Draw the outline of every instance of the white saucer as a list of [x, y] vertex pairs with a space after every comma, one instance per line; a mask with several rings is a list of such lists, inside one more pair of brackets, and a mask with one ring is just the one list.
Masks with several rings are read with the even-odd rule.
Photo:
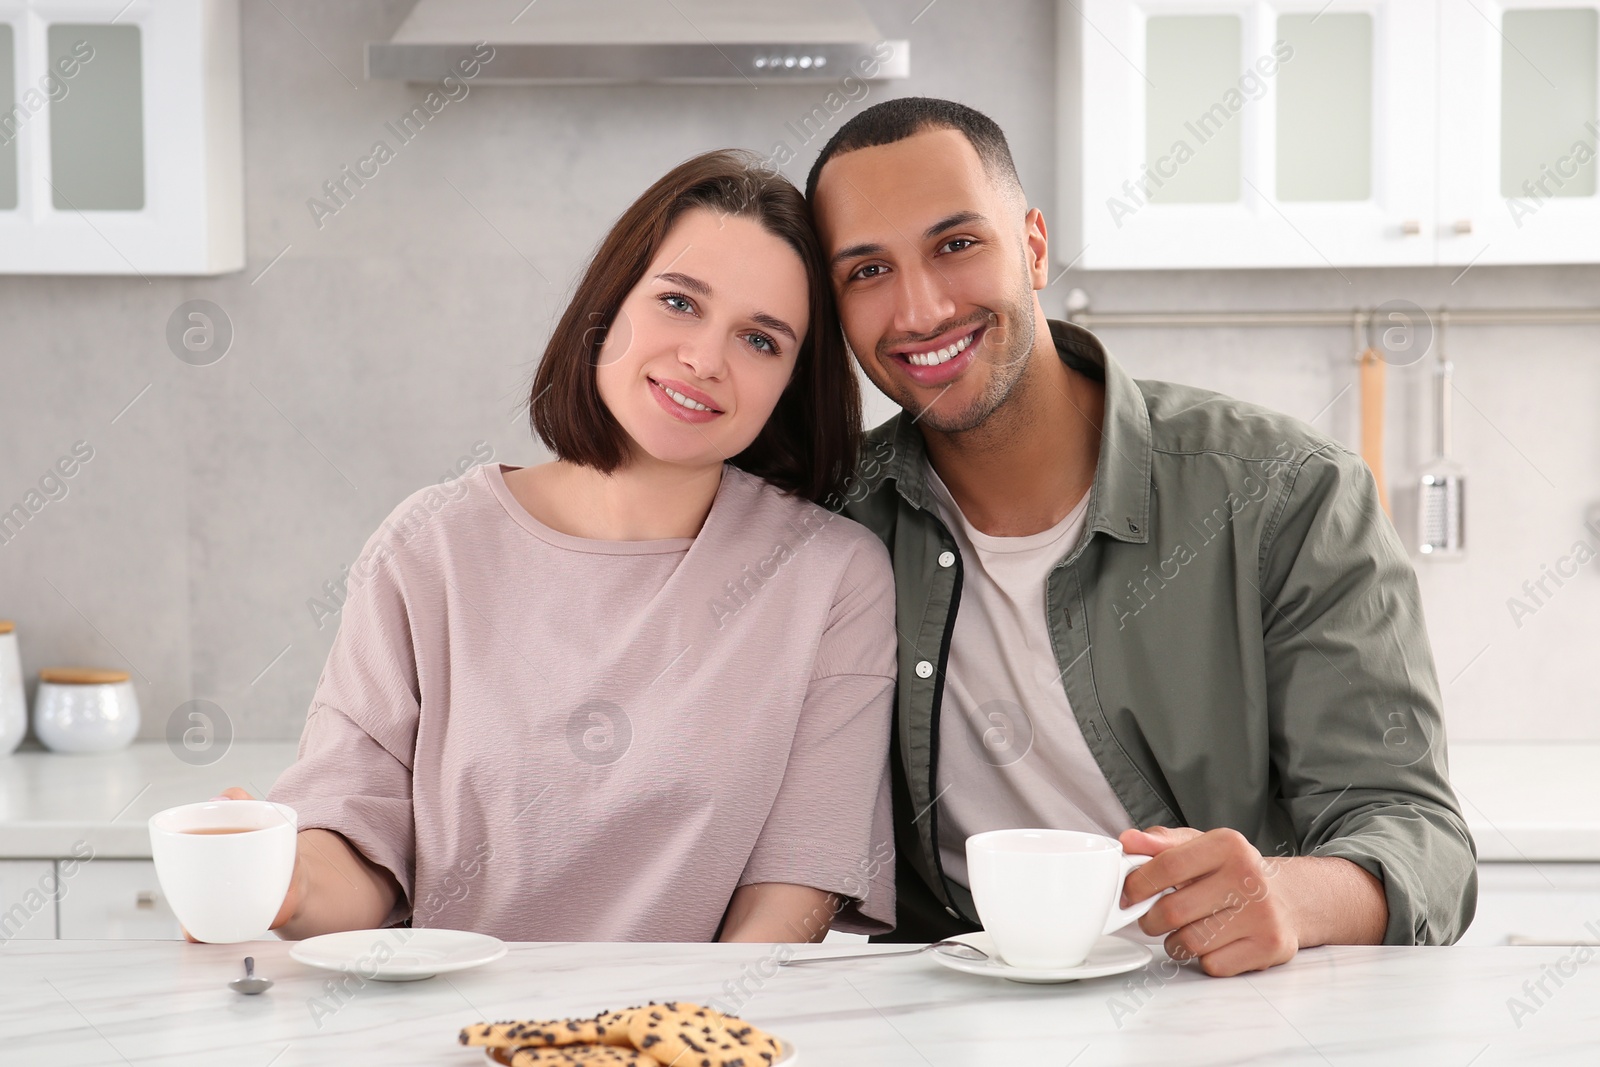
[[353, 974], [365, 979], [396, 982], [420, 980], [485, 964], [499, 959], [507, 953], [507, 944], [489, 935], [455, 930], [397, 928], [393, 929], [348, 931], [317, 936], [295, 943], [289, 953], [294, 960], [313, 967]]
[[1066, 982], [1124, 973], [1145, 966], [1155, 957], [1150, 947], [1112, 935], [1102, 936], [1082, 964], [1070, 968], [1030, 969], [1013, 967], [1001, 959], [990, 935], [984, 930], [947, 939], [964, 943], [988, 954], [989, 960], [975, 960], [948, 953], [943, 948], [935, 948], [929, 954], [941, 965], [953, 970], [976, 975], [1003, 978], [1015, 982], [1044, 984]]
[[[771, 1063], [770, 1067], [799, 1067], [799, 1058], [794, 1046], [779, 1038], [780, 1049], [779, 1058]], [[511, 1062], [508, 1050], [490, 1048], [485, 1050], [487, 1062], [504, 1067]]]

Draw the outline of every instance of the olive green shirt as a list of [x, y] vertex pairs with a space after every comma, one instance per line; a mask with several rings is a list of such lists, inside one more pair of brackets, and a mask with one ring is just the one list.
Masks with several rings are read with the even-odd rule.
[[[1083, 536], [1050, 573], [1045, 598], [1046, 623], [1073, 715], [1100, 769], [1135, 824], [1236, 829], [1269, 858], [1308, 855], [1345, 858], [1382, 880], [1388, 907], [1387, 944], [1451, 944], [1467, 929], [1476, 905], [1475, 848], [1448, 780], [1440, 695], [1414, 571], [1378, 499], [1373, 475], [1359, 457], [1290, 417], [1189, 386], [1131, 379], [1089, 332], [1068, 323], [1050, 323], [1059, 356], [1074, 370], [1105, 384], [1101, 447]], [[899, 415], [873, 431], [842, 510], [881, 537], [893, 556], [899, 638], [893, 777], [901, 907], [896, 938], [929, 940], [977, 925], [970, 892], [944, 875], [939, 858], [936, 782], [944, 676], [962, 583], [961, 555], [949, 530], [936, 518], [923, 471], [924, 442], [912, 419]]]

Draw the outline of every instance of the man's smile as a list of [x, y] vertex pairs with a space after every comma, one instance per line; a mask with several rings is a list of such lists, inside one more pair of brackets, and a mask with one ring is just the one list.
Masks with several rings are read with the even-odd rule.
[[951, 330], [929, 341], [893, 347], [886, 352], [886, 357], [898, 364], [906, 375], [919, 385], [928, 386], [942, 385], [960, 375], [973, 360], [987, 330], [987, 325], [966, 325]]

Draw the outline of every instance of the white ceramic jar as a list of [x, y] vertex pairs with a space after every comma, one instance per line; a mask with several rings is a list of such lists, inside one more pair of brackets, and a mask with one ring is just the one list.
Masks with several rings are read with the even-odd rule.
[[26, 733], [28, 719], [26, 699], [14, 623], [0, 619], [0, 758], [14, 751]]
[[45, 668], [40, 671], [40, 680], [35, 696], [33, 723], [35, 732], [42, 743], [53, 751], [68, 753], [104, 752], [123, 748], [131, 743], [139, 729], [140, 715], [136, 695], [128, 674], [122, 671], [79, 668]]

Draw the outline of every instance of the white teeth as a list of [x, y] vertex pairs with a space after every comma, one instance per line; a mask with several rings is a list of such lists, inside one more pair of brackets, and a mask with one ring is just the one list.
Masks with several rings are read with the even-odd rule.
[[935, 366], [945, 363], [966, 349], [969, 345], [974, 335], [969, 335], [946, 347], [929, 353], [917, 353], [909, 354], [906, 358], [909, 363], [916, 366]]
[[675, 402], [689, 409], [699, 411], [712, 411], [713, 409], [669, 388], [661, 385], [662, 390]]

